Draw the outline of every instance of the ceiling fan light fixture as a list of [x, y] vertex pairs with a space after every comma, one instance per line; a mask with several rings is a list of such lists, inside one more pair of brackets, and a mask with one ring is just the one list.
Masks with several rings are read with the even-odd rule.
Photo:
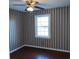
[[27, 10], [28, 11], [33, 11], [33, 8], [32, 7], [28, 7]]

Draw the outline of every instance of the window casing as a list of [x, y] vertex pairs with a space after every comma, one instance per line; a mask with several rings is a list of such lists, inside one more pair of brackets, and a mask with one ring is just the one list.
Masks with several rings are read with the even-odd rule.
[[42, 15], [36, 15], [35, 18], [35, 37], [40, 38], [50, 38], [50, 15], [49, 14], [46, 14]]

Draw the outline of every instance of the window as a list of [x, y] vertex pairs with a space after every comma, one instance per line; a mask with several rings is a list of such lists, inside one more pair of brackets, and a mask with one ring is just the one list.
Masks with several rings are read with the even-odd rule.
[[44, 14], [46, 15], [39, 15], [35, 16], [35, 35], [36, 37], [45, 38], [49, 38], [50, 34], [49, 36], [50, 32], [49, 34], [49, 29], [50, 25], [49, 27], [50, 22], [49, 24], [50, 16], [49, 14]]

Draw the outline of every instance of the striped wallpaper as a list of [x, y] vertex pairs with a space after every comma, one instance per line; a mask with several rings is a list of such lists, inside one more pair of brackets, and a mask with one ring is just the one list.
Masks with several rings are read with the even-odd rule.
[[[28, 12], [24, 13], [24, 18], [25, 16], [24, 21], [24, 43], [28, 45], [31, 45], [43, 47], [52, 48], [66, 50], [70, 51], [70, 7], [62, 7], [60, 8], [54, 8], [50, 9], [42, 10], [31, 12], [30, 13]], [[51, 16], [51, 38], [49, 39], [39, 38], [35, 38], [35, 21], [34, 16], [37, 15], [41, 15], [42, 14], [50, 14]]]
[[10, 49], [9, 50], [11, 51], [23, 45], [24, 44], [23, 40], [24, 42], [23, 37], [23, 19], [22, 21], [23, 17], [23, 13], [21, 12], [10, 9], [9, 12], [9, 45]]

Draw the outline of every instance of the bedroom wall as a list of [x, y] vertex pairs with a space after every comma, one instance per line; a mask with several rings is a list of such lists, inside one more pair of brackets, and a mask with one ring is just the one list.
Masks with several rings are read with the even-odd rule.
[[[36, 11], [28, 13], [29, 12], [24, 13], [24, 18], [25, 16], [24, 21], [24, 44], [28, 45], [39, 46], [43, 47], [52, 48], [64, 50], [68, 50], [69, 52], [70, 48], [70, 7], [60, 7], [62, 8], [57, 8], [42, 10]], [[35, 24], [35, 21], [34, 16], [37, 15], [41, 15], [42, 14], [50, 14], [51, 16], [51, 39], [45, 39], [39, 38], [35, 38], [35, 26], [34, 28]]]
[[10, 9], [9, 12], [9, 47], [10, 51], [15, 49], [23, 45], [24, 44], [23, 41], [24, 41], [23, 38], [23, 19], [24, 21], [23, 17], [23, 13], [15, 10]]

